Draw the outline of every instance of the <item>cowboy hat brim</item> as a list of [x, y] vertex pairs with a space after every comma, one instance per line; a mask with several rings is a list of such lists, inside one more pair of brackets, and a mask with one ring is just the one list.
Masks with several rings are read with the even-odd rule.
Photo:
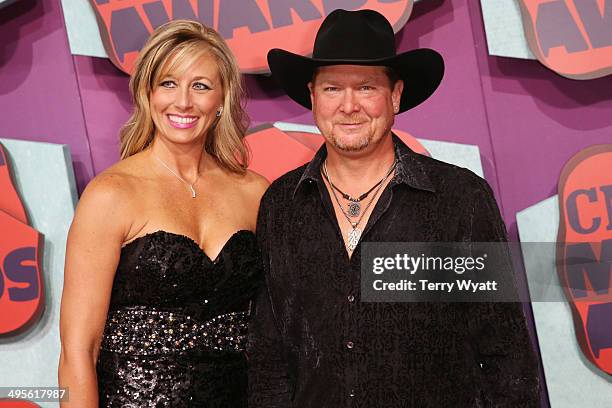
[[442, 56], [432, 49], [422, 48], [405, 52], [388, 58], [362, 60], [340, 59], [319, 59], [306, 57], [280, 49], [273, 49], [268, 52], [267, 59], [272, 74], [289, 97], [305, 108], [312, 109], [309, 89], [307, 85], [311, 80], [315, 69], [322, 66], [337, 65], [387, 66], [393, 68], [399, 79], [403, 80], [404, 86], [398, 113], [406, 111], [419, 105], [432, 95], [442, 80], [444, 73], [444, 62]]

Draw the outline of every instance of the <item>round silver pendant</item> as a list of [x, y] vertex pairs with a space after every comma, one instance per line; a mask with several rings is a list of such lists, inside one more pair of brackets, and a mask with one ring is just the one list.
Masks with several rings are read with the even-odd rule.
[[349, 216], [353, 217], [357, 217], [360, 215], [361, 207], [360, 203], [351, 201], [348, 205], [348, 212]]

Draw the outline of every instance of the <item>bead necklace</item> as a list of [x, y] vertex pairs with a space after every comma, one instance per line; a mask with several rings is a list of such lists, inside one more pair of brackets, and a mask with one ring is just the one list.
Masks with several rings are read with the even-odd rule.
[[[342, 213], [351, 226], [351, 231], [349, 231], [347, 239], [347, 246], [350, 251], [354, 251], [358, 244], [362, 233], [362, 231], [358, 226], [362, 220], [384, 184], [386, 180], [391, 174], [395, 168], [397, 163], [395, 159], [390, 169], [377, 185], [374, 194], [359, 217], [356, 221], [352, 221], [351, 216], [346, 212], [342, 206], [334, 188], [332, 186], [331, 190], [336, 202]], [[322, 167], [322, 172], [325, 178], [330, 185], [333, 186], [331, 179], [327, 170], [326, 160], [325, 160]]]

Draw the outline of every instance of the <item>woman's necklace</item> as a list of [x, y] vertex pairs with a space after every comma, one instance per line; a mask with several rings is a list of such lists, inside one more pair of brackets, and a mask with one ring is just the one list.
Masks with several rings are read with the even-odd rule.
[[350, 251], [353, 252], [357, 246], [361, 237], [362, 231], [358, 226], [362, 220], [384, 184], [386, 180], [391, 174], [395, 168], [398, 160], [395, 160], [387, 173], [375, 187], [377, 187], [372, 197], [359, 217], [356, 221], [352, 221], [350, 215], [346, 213], [342, 206], [334, 188], [327, 170], [326, 159], [323, 164], [322, 172], [328, 183], [332, 186], [331, 190], [337, 204], [342, 213], [351, 226], [351, 231], [349, 231], [347, 238], [347, 246]]
[[177, 178], [186, 185], [188, 186], [191, 192], [192, 198], [196, 198], [196, 192], [194, 188], [194, 186], [197, 182], [200, 176], [200, 172], [198, 171], [196, 178], [193, 183], [189, 183], [181, 177], [174, 171], [165, 163], [158, 157], [155, 154], [151, 153], [156, 160], [160, 163]]

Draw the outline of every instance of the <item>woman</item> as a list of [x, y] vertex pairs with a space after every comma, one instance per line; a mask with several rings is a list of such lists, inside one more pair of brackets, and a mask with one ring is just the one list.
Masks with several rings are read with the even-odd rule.
[[121, 131], [121, 161], [96, 177], [87, 187], [80, 200], [68, 237], [60, 327], [62, 346], [59, 368], [60, 385], [71, 389], [68, 406], [83, 407], [112, 406], [146, 407], [179, 406], [234, 407], [246, 406], [246, 363], [243, 351], [247, 318], [261, 268], [254, 233], [259, 201], [268, 184], [264, 178], [247, 170], [247, 151], [242, 140], [247, 124], [241, 101], [243, 87], [238, 67], [227, 45], [216, 32], [195, 22], [176, 20], [156, 29], [139, 55], [130, 83], [135, 107], [133, 115]]

